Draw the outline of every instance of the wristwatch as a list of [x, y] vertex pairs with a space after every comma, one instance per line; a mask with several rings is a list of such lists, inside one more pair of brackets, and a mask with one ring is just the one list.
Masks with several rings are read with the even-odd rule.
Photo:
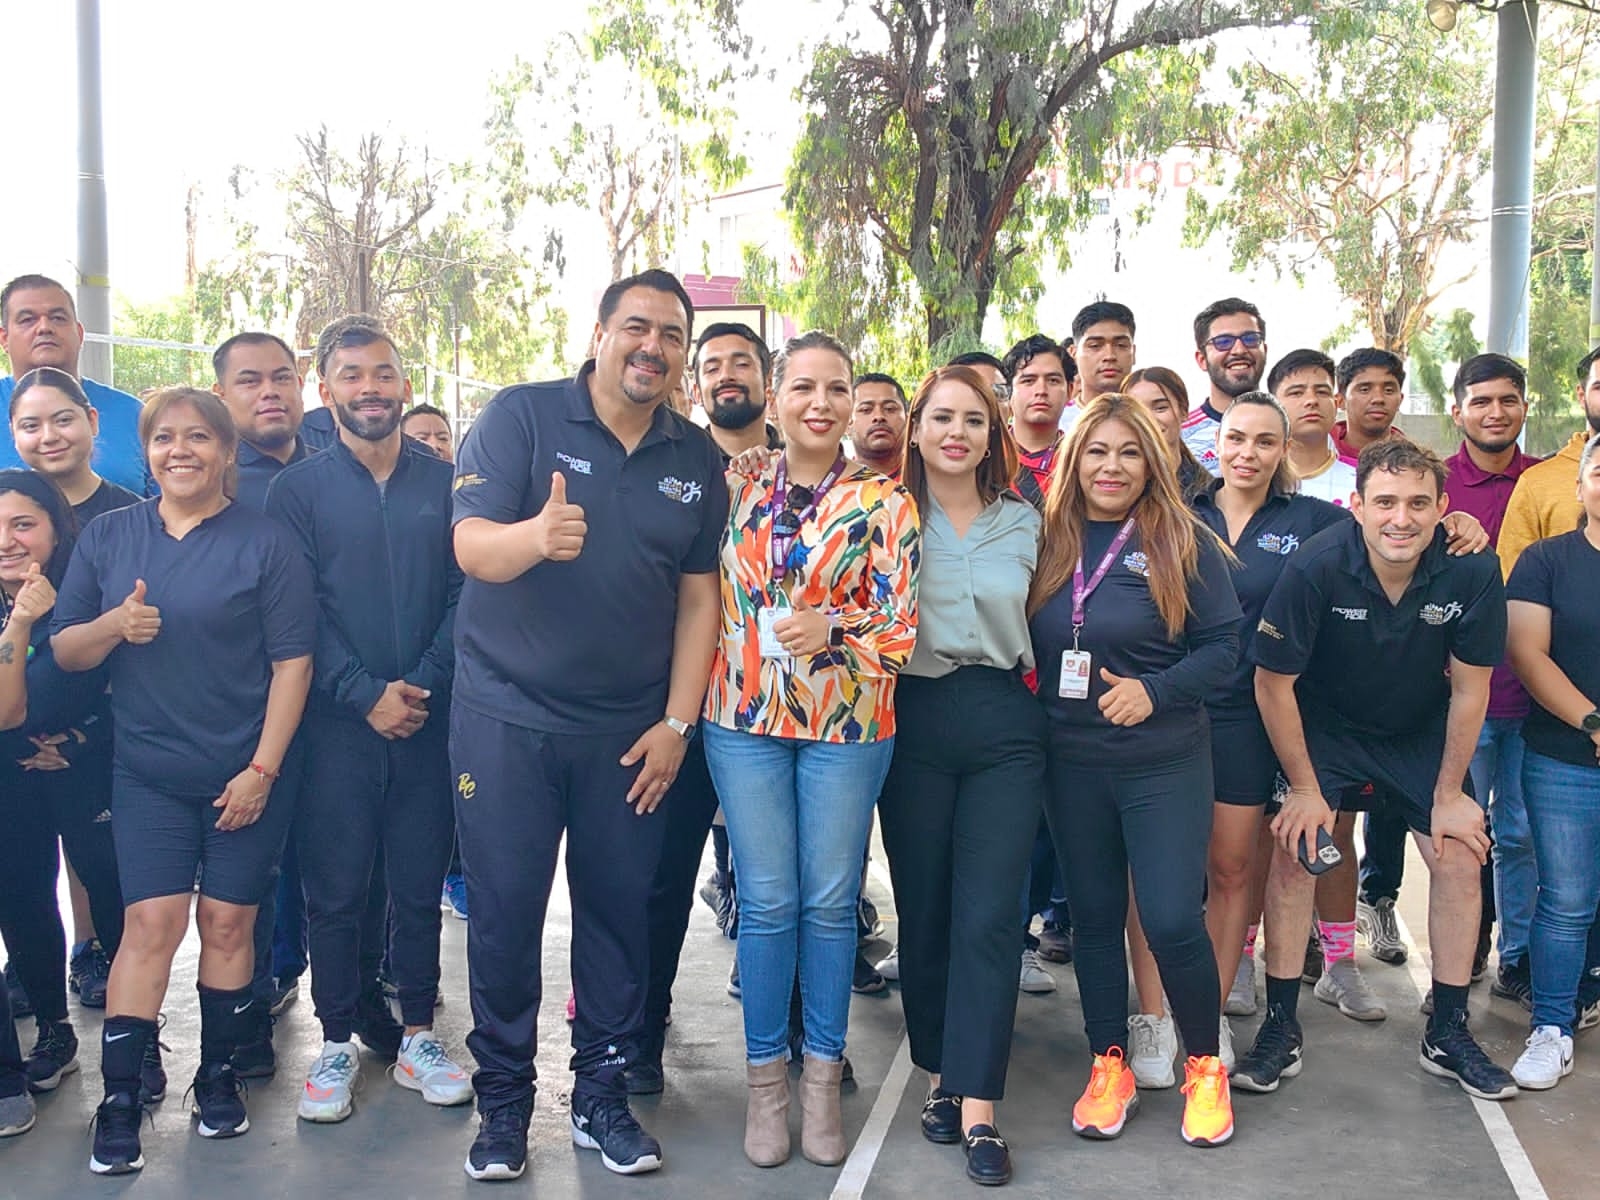
[[844, 644], [844, 630], [836, 614], [829, 614], [828, 648], [833, 649], [841, 649]]
[[675, 717], [668, 715], [663, 718], [663, 723], [686, 741], [692, 740], [696, 727]]
[[1596, 709], [1583, 717], [1580, 726], [1583, 732], [1591, 735], [1600, 731], [1600, 709]]

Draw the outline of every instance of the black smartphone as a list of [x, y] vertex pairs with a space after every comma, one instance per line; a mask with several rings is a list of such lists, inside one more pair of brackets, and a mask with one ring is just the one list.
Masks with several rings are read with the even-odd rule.
[[1342, 861], [1342, 854], [1334, 844], [1330, 834], [1320, 825], [1316, 829], [1315, 846], [1315, 855], [1309, 853], [1305, 834], [1300, 840], [1298, 854], [1299, 862], [1306, 871], [1315, 877], [1339, 865]]

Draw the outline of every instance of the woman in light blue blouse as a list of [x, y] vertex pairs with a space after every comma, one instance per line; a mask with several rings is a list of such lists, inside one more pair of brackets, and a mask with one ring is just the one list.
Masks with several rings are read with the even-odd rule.
[[903, 483], [916, 500], [924, 525], [917, 647], [900, 677], [896, 699], [898, 738], [880, 801], [880, 819], [899, 912], [900, 983], [913, 1062], [931, 1075], [921, 1126], [930, 1141], [965, 1145], [968, 1175], [981, 1184], [1004, 1184], [1011, 1172], [1008, 1148], [995, 1127], [994, 1103], [1003, 1095], [1016, 1004], [1016, 910], [1039, 820], [1045, 783], [1046, 718], [1022, 679], [1032, 660], [1025, 607], [1036, 558], [1041, 518], [1009, 485], [1017, 470], [1016, 449], [990, 387], [969, 367], [945, 367], [928, 374], [912, 399]]

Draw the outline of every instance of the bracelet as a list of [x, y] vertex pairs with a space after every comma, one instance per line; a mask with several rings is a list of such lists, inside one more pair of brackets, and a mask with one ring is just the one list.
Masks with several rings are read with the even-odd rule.
[[255, 762], [251, 762], [247, 768], [270, 782], [276, 781], [282, 773], [278, 770], [271, 769]]

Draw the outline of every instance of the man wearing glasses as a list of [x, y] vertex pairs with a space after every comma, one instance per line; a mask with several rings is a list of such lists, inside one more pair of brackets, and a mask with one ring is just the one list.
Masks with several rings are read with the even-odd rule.
[[1220, 471], [1216, 443], [1222, 415], [1239, 395], [1259, 388], [1268, 355], [1264, 321], [1255, 305], [1232, 296], [1207, 305], [1194, 320], [1197, 365], [1206, 370], [1210, 383], [1209, 396], [1185, 419], [1180, 436], [1198, 461], [1216, 476]]
[[972, 351], [954, 357], [945, 365], [954, 366], [968, 366], [989, 384], [996, 398], [1003, 417], [1008, 423], [1012, 418], [1010, 378], [1001, 360], [984, 351]]
[[908, 410], [907, 400], [900, 384], [888, 374], [872, 372], [857, 376], [854, 387], [854, 405], [848, 434], [857, 459], [888, 477], [898, 481], [903, 463], [904, 441]]

